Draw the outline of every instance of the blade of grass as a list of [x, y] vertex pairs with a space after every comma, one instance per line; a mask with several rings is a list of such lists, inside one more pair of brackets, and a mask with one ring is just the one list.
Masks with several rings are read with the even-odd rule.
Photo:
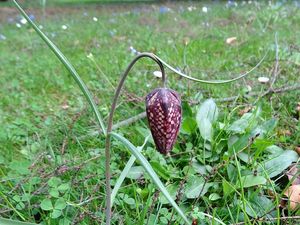
[[69, 71], [73, 78], [76, 82], [85, 96], [92, 109], [95, 114], [98, 123], [104, 134], [105, 136], [106, 134], [106, 130], [101, 116], [93, 99], [92, 96], [87, 87], [83, 81], [80, 77], [75, 69], [69, 61], [63, 54], [48, 37], [44, 34], [30, 18], [17, 2], [18, 1], [14, 0], [14, 3], [20, 12], [26, 19], [32, 27], [48, 46], [62, 63], [68, 71]]
[[[115, 185], [112, 191], [111, 198], [111, 208], [112, 206], [114, 201], [119, 189], [120, 189], [121, 186], [128, 173], [130, 169], [134, 163], [136, 159], [137, 158], [133, 155], [132, 155], [127, 163], [124, 168], [117, 180]], [[150, 135], [146, 137], [144, 142], [142, 146], [138, 147], [137, 148], [138, 151], [141, 152], [145, 145], [147, 143], [150, 136]]]
[[34, 223], [25, 222], [22, 222], [14, 220], [7, 219], [1, 218], [0, 219], [0, 224], [3, 225], [38, 225]]
[[[8, 199], [4, 193], [0, 190], [0, 195], [11, 208], [21, 219], [25, 221], [25, 219], [23, 215], [16, 209]], [[1, 222], [1, 218], [0, 221]], [[0, 223], [1, 224], [3, 223]]]

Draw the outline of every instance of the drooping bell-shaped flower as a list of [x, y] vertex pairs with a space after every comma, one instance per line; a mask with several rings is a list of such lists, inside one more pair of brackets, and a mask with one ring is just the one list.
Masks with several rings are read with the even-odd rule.
[[159, 88], [154, 90], [146, 96], [146, 111], [148, 120], [152, 135], [158, 151], [163, 154], [166, 154], [171, 151], [176, 140], [180, 126], [182, 114], [181, 104], [181, 100], [178, 94], [173, 90], [166, 88]]

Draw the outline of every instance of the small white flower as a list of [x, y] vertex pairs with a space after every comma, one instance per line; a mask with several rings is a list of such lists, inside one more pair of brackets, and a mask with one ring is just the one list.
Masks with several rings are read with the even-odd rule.
[[28, 21], [24, 18], [23, 18], [19, 21], [23, 24], [26, 24], [27, 22]]
[[153, 74], [155, 77], [160, 78], [162, 77], [162, 75], [161, 71], [154, 71]]
[[97, 17], [93, 17], [93, 21], [97, 22], [98, 20], [98, 18]]
[[43, 26], [41, 25], [37, 26], [40, 28], [38, 29], [43, 29]]
[[65, 30], [68, 28], [66, 25], [62, 25], [62, 29]]
[[204, 6], [203, 8], [202, 6], [202, 12], [207, 13], [208, 12], [208, 8]]
[[19, 28], [21, 28], [21, 24], [17, 23], [16, 22], [16, 26]]
[[259, 77], [258, 80], [260, 83], [264, 84], [268, 83], [270, 79], [267, 77]]

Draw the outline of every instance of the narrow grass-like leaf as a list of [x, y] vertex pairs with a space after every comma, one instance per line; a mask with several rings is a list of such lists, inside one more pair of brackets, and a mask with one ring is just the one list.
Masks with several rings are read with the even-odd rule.
[[20, 12], [26, 19], [32, 27], [44, 41], [57, 57], [63, 64], [68, 71], [69, 71], [73, 78], [76, 82], [85, 96], [92, 109], [95, 114], [97, 121], [103, 132], [106, 136], [106, 130], [101, 116], [93, 99], [92, 96], [87, 87], [83, 81], [80, 77], [75, 69], [69, 61], [63, 54], [48, 37], [44, 34], [30, 18], [17, 2], [14, 0], [14, 3]]
[[[10, 207], [22, 220], [25, 220], [24, 216], [16, 209], [8, 199], [4, 193], [0, 190], [0, 195], [3, 199]], [[1, 222], [1, 219], [0, 221]], [[0, 224], [1, 225], [1, 223]]]
[[[136, 159], [137, 158], [133, 155], [132, 155], [127, 163], [124, 168], [117, 180], [113, 190], [112, 189], [111, 200], [111, 207], [112, 207], [114, 200], [121, 186], [129, 171], [134, 163]], [[147, 136], [142, 146], [135, 148], [140, 152], [141, 152], [145, 145], [147, 143], [150, 136]]]
[[187, 218], [183, 212], [172, 198], [163, 184], [147, 160], [134, 145], [125, 138], [116, 133], [112, 132], [111, 135], [115, 138], [123, 143], [130, 151], [140, 162], [141, 164], [150, 176], [155, 184], [164, 195], [166, 198], [187, 224], [191, 224], [191, 223]]
[[22, 222], [14, 220], [7, 219], [1, 218], [0, 219], [0, 224], [3, 225], [38, 225], [34, 223], [25, 222]]

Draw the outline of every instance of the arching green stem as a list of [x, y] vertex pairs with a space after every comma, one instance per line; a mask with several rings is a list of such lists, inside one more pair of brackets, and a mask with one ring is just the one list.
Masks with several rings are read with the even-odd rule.
[[106, 139], [105, 147], [106, 167], [106, 200], [106, 225], [110, 225], [111, 217], [111, 190], [110, 181], [111, 177], [110, 168], [110, 144], [111, 134], [113, 123], [113, 118], [117, 103], [117, 101], [119, 97], [126, 78], [128, 74], [134, 65], [139, 59], [144, 58], [149, 58], [156, 62], [159, 66], [162, 73], [162, 81], [164, 88], [165, 86], [166, 80], [164, 68], [161, 62], [157, 59], [155, 55], [151, 53], [140, 53], [140, 54], [136, 56], [128, 66], [121, 78], [115, 93], [108, 120], [107, 128], [106, 133], [107, 134]]
[[253, 71], [262, 63], [266, 56], [267, 56], [268, 52], [267, 52], [259, 62], [251, 69], [245, 73], [238, 76], [232, 79], [224, 80], [214, 80], [210, 81], [198, 79], [187, 75], [177, 70], [168, 64], [160, 58], [159, 57], [155, 55], [156, 59], [158, 60], [169, 69], [175, 73], [183, 77], [191, 80], [194, 81], [207, 84], [223, 84], [233, 82], [242, 78], [243, 78], [249, 74]]

